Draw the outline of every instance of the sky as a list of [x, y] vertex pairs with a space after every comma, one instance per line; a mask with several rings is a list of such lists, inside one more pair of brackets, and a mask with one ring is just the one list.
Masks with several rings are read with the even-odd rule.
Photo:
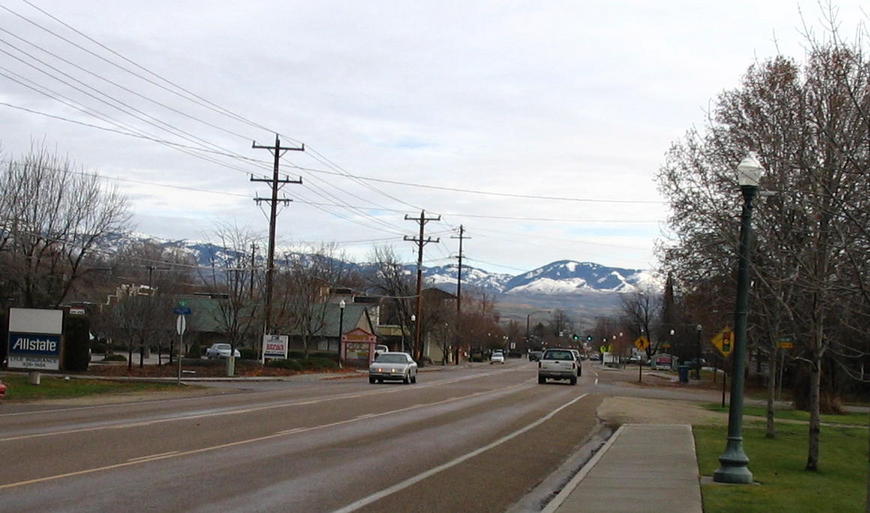
[[[305, 146], [305, 151], [287, 151], [280, 160], [281, 174], [303, 183], [283, 185], [280, 195], [293, 201], [278, 210], [278, 246], [296, 249], [333, 242], [348, 258], [366, 262], [375, 245], [391, 245], [406, 262], [416, 261], [416, 245], [402, 237], [418, 235], [418, 224], [404, 217], [442, 217], [426, 224], [426, 236], [441, 240], [425, 245], [425, 265], [455, 263], [458, 226], [465, 228], [464, 264], [514, 275], [563, 258], [635, 269], [656, 268], [655, 241], [667, 235], [667, 206], [654, 180], [669, 146], [694, 126], [702, 127], [718, 93], [738, 86], [746, 67], [780, 53], [800, 59], [804, 54], [803, 24], [821, 32], [821, 11], [816, 1], [459, 1], [194, 1], [98, 1], [0, 0], [0, 157], [5, 163], [26, 153], [34, 141], [48, 146], [127, 195], [136, 232], [167, 239], [215, 240], [215, 231], [228, 224], [267, 238], [269, 205], [252, 200], [270, 196], [268, 184], [250, 180], [272, 175], [272, 154], [251, 144], [272, 145], [278, 132], [283, 147]], [[869, 15], [864, 1], [835, 2], [846, 34]]]

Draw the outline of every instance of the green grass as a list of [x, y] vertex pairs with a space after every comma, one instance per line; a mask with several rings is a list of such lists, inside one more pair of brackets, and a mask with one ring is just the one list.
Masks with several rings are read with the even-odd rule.
[[[825, 511], [841, 513], [859, 513], [864, 511], [867, 475], [868, 432], [863, 429], [840, 427], [824, 427], [821, 434], [820, 471], [810, 472], [804, 470], [807, 454], [807, 427], [800, 425], [777, 423], [777, 438], [767, 440], [763, 423], [754, 422], [743, 426], [744, 449], [750, 460], [749, 467], [758, 485], [735, 485], [703, 484], [702, 491], [705, 513], [767, 513], [771, 512], [814, 513]], [[700, 473], [710, 477], [719, 466], [718, 457], [724, 450], [727, 430], [726, 426], [693, 426]]]
[[[870, 425], [870, 415], [863, 413], [847, 413], [842, 415], [830, 414], [822, 414], [821, 417], [822, 422], [839, 424], [858, 425], [862, 425], [866, 426]], [[809, 422], [809, 413], [805, 411], [792, 409], [777, 409], [774, 413], [776, 419], [783, 419], [804, 421]], [[744, 415], [766, 417], [766, 407], [760, 406], [744, 405]], [[703, 406], [708, 410], [728, 413], [727, 403], [725, 408], [721, 407], [720, 403], [711, 403]]]
[[43, 375], [39, 386], [29, 384], [26, 376], [12, 375], [6, 375], [2, 379], [7, 386], [6, 400], [26, 400], [59, 399], [79, 397], [101, 394], [109, 394], [151, 391], [159, 391], [178, 390], [177, 385], [166, 383], [120, 382], [101, 380], [74, 379], [66, 380], [52, 376]]

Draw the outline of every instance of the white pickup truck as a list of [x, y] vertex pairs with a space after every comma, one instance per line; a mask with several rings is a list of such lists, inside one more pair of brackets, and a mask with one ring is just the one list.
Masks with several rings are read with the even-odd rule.
[[580, 362], [576, 358], [573, 352], [568, 349], [546, 349], [538, 363], [538, 384], [544, 384], [549, 379], [569, 380], [572, 385], [576, 385], [578, 379]]

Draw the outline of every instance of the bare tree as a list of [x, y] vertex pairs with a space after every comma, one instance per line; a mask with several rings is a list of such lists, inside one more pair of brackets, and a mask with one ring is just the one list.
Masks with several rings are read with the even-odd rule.
[[323, 330], [326, 320], [327, 306], [332, 295], [332, 289], [340, 285], [348, 272], [342, 256], [337, 254], [335, 246], [326, 245], [306, 252], [284, 254], [284, 264], [286, 268], [280, 272], [279, 279], [277, 324], [289, 330], [294, 330], [301, 334], [305, 359], [309, 354], [311, 345], [316, 337], [323, 337], [327, 335]]
[[207, 285], [207, 293], [218, 302], [214, 314], [215, 320], [227, 341], [231, 346], [231, 355], [246, 340], [255, 335], [258, 318], [258, 304], [251, 294], [250, 282], [254, 275], [254, 270], [249, 260], [247, 250], [257, 239], [253, 233], [246, 229], [233, 225], [224, 224], [219, 226], [214, 233], [215, 246], [221, 249], [219, 253], [213, 256], [211, 272], [202, 276]]
[[656, 316], [659, 311], [660, 297], [653, 288], [644, 288], [621, 296], [622, 304], [622, 318], [620, 324], [627, 326], [633, 339], [644, 335], [651, 341], [646, 350], [648, 358], [659, 351], [660, 341], [651, 335], [656, 326]]
[[[414, 300], [416, 296], [416, 288], [412, 276], [405, 269], [397, 257], [393, 248], [389, 246], [380, 246], [373, 250], [372, 259], [375, 269], [368, 281], [368, 285], [377, 293], [383, 295], [390, 307], [386, 318], [382, 318], [382, 322], [400, 325], [403, 334], [407, 332], [410, 327], [410, 317], [414, 310]], [[409, 341], [410, 352], [413, 356], [418, 354], [419, 350], [412, 336]]]
[[76, 170], [76, 165], [68, 159], [51, 153], [42, 145], [34, 144], [28, 154], [9, 163], [0, 176], [0, 254], [2, 259], [3, 279], [21, 305], [28, 307], [55, 307], [61, 304], [80, 275], [89, 258], [106, 236], [124, 229], [129, 219], [126, 199], [117, 190], [103, 185], [97, 175]]
[[866, 224], [870, 201], [868, 181], [870, 127], [865, 114], [870, 101], [870, 64], [859, 46], [842, 46], [835, 39], [812, 45], [803, 64], [781, 56], [750, 66], [739, 88], [721, 94], [704, 132], [692, 131], [672, 149], [659, 175], [660, 187], [672, 205], [671, 227], [677, 238], [664, 254], [668, 264], [694, 294], [710, 283], [722, 290], [706, 290], [710, 299], [732, 288], [739, 206], [734, 167], [748, 149], [757, 151], [767, 171], [761, 186], [774, 194], [758, 205], [752, 267], [758, 286], [752, 288], [753, 303], [764, 305], [752, 311], [750, 333], [761, 353], [774, 354], [769, 345], [787, 333], [795, 336], [797, 360], [803, 362], [806, 387], [796, 390], [796, 404], [810, 411], [809, 445], [806, 470], [818, 469], [821, 409], [837, 410], [837, 382], [831, 369], [848, 368], [867, 354], [866, 331], [870, 327], [866, 289], [868, 251]]

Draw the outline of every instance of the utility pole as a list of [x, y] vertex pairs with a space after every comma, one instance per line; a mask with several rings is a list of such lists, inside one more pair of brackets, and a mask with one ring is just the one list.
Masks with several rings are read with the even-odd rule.
[[255, 263], [256, 251], [258, 248], [257, 244], [252, 242], [251, 245], [251, 267], [250, 276], [249, 299], [253, 301], [254, 274], [255, 272]]
[[419, 219], [405, 214], [404, 220], [413, 220], [419, 224], [419, 237], [404, 236], [404, 241], [411, 241], [417, 243], [418, 247], [417, 275], [415, 317], [415, 345], [416, 359], [421, 362], [422, 356], [421, 329], [422, 320], [421, 315], [422, 273], [423, 247], [428, 243], [436, 243], [440, 242], [440, 238], [433, 239], [430, 237], [424, 239], [424, 228], [427, 222], [432, 221], [440, 221], [440, 215], [428, 219], [422, 209]]
[[461, 291], [462, 269], [463, 247], [463, 240], [472, 238], [470, 237], [464, 236], [464, 226], [460, 224], [459, 231], [459, 236], [451, 236], [452, 239], [459, 239], [458, 265], [457, 286], [456, 332], [455, 336], [456, 356], [456, 364], [459, 365], [460, 359], [461, 349], [459, 345], [459, 333], [461, 318]]
[[[144, 267], [148, 270], [148, 301], [150, 306], [153, 296], [153, 287], [152, 283], [153, 277], [153, 273], [155, 270], [160, 271], [166, 271], [171, 270], [171, 267], [163, 266], [148, 265]], [[140, 358], [139, 367], [143, 369], [144, 365], [145, 349], [144, 345], [140, 345]], [[162, 365], [162, 356], [160, 343], [158, 341], [158, 365]], [[172, 357], [170, 347], [170, 361]]]
[[282, 147], [277, 133], [274, 146], [257, 145], [255, 140], [252, 145], [253, 149], [268, 149], [274, 158], [272, 179], [250, 177], [250, 181], [268, 183], [271, 190], [271, 199], [257, 197], [253, 199], [259, 204], [264, 201], [270, 203], [270, 217], [268, 251], [267, 261], [264, 328], [264, 335], [269, 333], [271, 322], [271, 314], [273, 283], [274, 259], [276, 226], [277, 210], [278, 200], [287, 205], [291, 200], [286, 198], [279, 200], [277, 195], [285, 183], [302, 184], [302, 179], [294, 180], [287, 178], [279, 179], [279, 166], [280, 158], [288, 151], [304, 151], [304, 144], [300, 147]]

